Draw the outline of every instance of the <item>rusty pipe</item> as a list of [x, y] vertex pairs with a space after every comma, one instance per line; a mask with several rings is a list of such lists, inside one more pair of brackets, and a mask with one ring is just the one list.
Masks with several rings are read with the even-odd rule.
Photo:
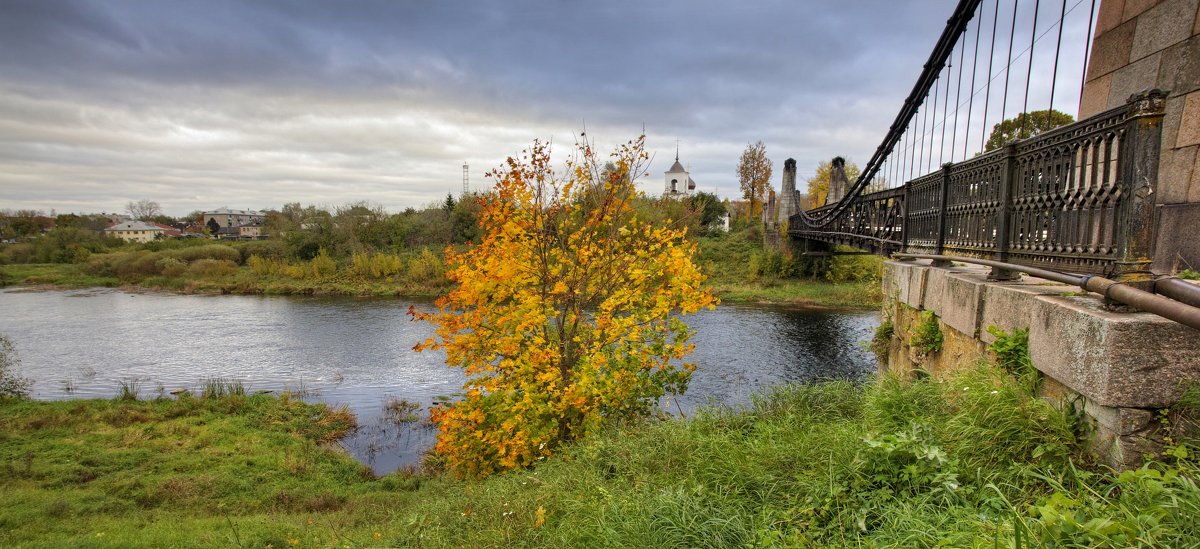
[[1183, 303], [1196, 307], [1200, 307], [1200, 286], [1195, 285], [1173, 276], [1159, 278], [1155, 280], [1154, 291], [1156, 293]]
[[893, 254], [899, 258], [926, 259], [970, 263], [1027, 273], [1037, 277], [1078, 286], [1088, 291], [1098, 293], [1109, 299], [1131, 306], [1139, 310], [1152, 313], [1200, 331], [1200, 308], [1192, 305], [1138, 289], [1128, 285], [1099, 276], [1081, 276], [1064, 274], [1037, 268], [982, 259], [922, 254]]
[[1021, 265], [1017, 265], [990, 260], [925, 254], [896, 253], [892, 255], [899, 258], [925, 259], [949, 261], [956, 261], [977, 264], [1002, 269], [1024, 272], [1037, 277], [1053, 281], [1078, 286], [1082, 284], [1083, 276], [1072, 275]]

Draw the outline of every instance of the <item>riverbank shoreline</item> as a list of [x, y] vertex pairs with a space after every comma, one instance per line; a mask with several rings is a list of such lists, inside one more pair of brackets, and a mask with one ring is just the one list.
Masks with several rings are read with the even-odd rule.
[[[1200, 501], [1195, 460], [1179, 458], [1120, 475], [1090, 465], [1081, 454], [1069, 411], [1053, 408], [996, 367], [984, 367], [940, 381], [929, 378], [907, 382], [885, 377], [868, 384], [845, 382], [777, 386], [762, 392], [746, 409], [708, 407], [686, 418], [644, 421], [612, 428], [567, 446], [538, 466], [476, 480], [461, 480], [440, 471], [407, 469], [379, 477], [329, 442], [355, 425], [343, 411], [281, 395], [201, 394], [143, 400], [0, 401], [0, 483], [7, 495], [0, 503], [0, 544], [9, 547], [74, 546], [384, 546], [407, 547], [518, 546], [547, 547], [622, 546], [985, 546], [1028, 543], [1067, 546], [1124, 546], [1130, 538], [1155, 546], [1191, 546], [1200, 540], [1193, 518]], [[1104, 528], [1081, 528], [1101, 520]]]
[[[416, 286], [385, 281], [368, 281], [334, 277], [327, 280], [293, 280], [277, 276], [257, 276], [247, 267], [241, 267], [230, 276], [209, 278], [176, 278], [154, 277], [135, 283], [123, 282], [115, 277], [97, 277], [82, 274], [76, 266], [67, 264], [0, 265], [0, 288], [45, 291], [109, 288], [133, 293], [156, 292], [187, 295], [279, 295], [374, 297], [429, 299], [443, 295], [449, 289], [446, 284]], [[831, 311], [877, 310], [882, 301], [882, 293], [876, 282], [853, 282], [837, 283], [791, 279], [769, 279], [736, 284], [712, 283], [713, 292], [725, 303], [769, 305], [804, 310]]]

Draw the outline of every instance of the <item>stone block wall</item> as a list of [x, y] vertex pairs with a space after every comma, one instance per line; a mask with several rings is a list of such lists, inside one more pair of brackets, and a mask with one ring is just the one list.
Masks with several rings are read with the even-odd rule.
[[1125, 104], [1130, 95], [1151, 88], [1169, 90], [1163, 127], [1156, 202], [1159, 220], [1153, 269], [1162, 272], [1189, 267], [1200, 271], [1200, 239], [1179, 238], [1181, 234], [1200, 233], [1200, 0], [1101, 0], [1091, 55], [1077, 118], [1082, 119]]
[[[894, 333], [883, 370], [906, 377], [920, 371], [936, 376], [967, 367], [988, 356], [986, 345], [996, 339], [986, 328], [992, 325], [1011, 333], [1015, 329], [1028, 329], [1030, 356], [1035, 367], [1044, 374], [1043, 396], [1074, 405], [1092, 427], [1091, 446], [1099, 457], [1116, 468], [1138, 467], [1144, 454], [1160, 450], [1158, 412], [1174, 404], [1189, 384], [1200, 384], [1200, 332], [1148, 313], [1116, 313], [1105, 310], [1099, 295], [1083, 293], [1079, 288], [1029, 277], [1010, 282], [988, 282], [986, 267], [934, 267], [925, 263], [888, 261], [884, 267], [885, 316], [893, 320]], [[945, 340], [939, 353], [924, 353], [910, 345], [922, 311], [933, 311]]]

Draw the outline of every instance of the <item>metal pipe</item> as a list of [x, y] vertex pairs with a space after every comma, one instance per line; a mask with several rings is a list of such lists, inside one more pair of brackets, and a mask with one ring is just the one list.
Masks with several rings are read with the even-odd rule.
[[897, 253], [893, 256], [899, 258], [926, 259], [948, 261], [956, 261], [983, 265], [997, 268], [1024, 272], [1040, 278], [1077, 286], [1081, 286], [1084, 277], [1074, 275], [1070, 275], [1042, 269], [990, 260], [952, 256], [925, 254], [919, 254]]
[[[1069, 275], [1032, 267], [981, 259], [938, 255], [916, 254], [893, 254], [898, 258], [926, 259], [977, 264], [1027, 273], [1045, 279], [1078, 286], [1088, 291], [1100, 294], [1111, 300], [1131, 306], [1139, 310], [1152, 313], [1200, 331], [1200, 307], [1171, 299], [1135, 288], [1126, 284], [1097, 276], [1083, 276]], [[1169, 283], [1168, 286], [1177, 286]]]
[[1160, 278], [1155, 280], [1154, 292], [1177, 301], [1185, 303], [1194, 307], [1200, 307], [1200, 286], [1195, 285], [1174, 276]]

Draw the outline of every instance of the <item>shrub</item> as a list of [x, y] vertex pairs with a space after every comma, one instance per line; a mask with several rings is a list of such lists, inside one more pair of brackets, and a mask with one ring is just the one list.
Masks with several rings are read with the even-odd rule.
[[435, 254], [426, 247], [418, 257], [410, 259], [408, 267], [409, 278], [415, 282], [431, 282], [444, 278], [444, 266], [442, 260]]
[[256, 255], [252, 255], [247, 259], [246, 263], [255, 274], [262, 276], [271, 275], [281, 273], [288, 264], [285, 260], [274, 258], [266, 258]]
[[352, 254], [350, 267], [352, 272], [361, 277], [368, 278], [383, 278], [398, 275], [403, 269], [404, 264], [403, 259], [398, 256], [384, 253], [372, 253], [364, 252]]
[[6, 336], [0, 334], [0, 399], [19, 398], [27, 398], [33, 382], [31, 379], [21, 377], [14, 372], [20, 367], [20, 361], [13, 344]]
[[196, 246], [161, 252], [164, 256], [176, 258], [191, 263], [204, 259], [227, 261], [232, 262], [236, 264], [242, 260], [242, 255], [235, 249], [227, 245], [215, 244]]
[[163, 276], [176, 277], [181, 275], [188, 270], [188, 264], [179, 259], [171, 257], [162, 257], [156, 263], [156, 267]]
[[287, 258], [287, 251], [286, 246], [282, 241], [268, 240], [238, 242], [232, 246], [240, 253], [240, 264], [247, 264], [251, 258], [256, 257], [267, 259], [281, 260]]
[[[870, 282], [880, 280], [882, 269], [882, 257], [871, 254], [855, 254], [851, 255], [835, 255], [830, 258], [824, 276], [829, 282]], [[835, 251], [849, 252], [860, 250], [845, 246], [837, 246]]]
[[33, 262], [35, 252], [34, 245], [27, 243], [17, 243], [4, 246], [0, 251], [0, 264], [16, 264]]
[[764, 277], [771, 277], [786, 278], [795, 276], [797, 272], [796, 264], [789, 255], [774, 249], [766, 249], [761, 252], [757, 252], [751, 255], [748, 268], [750, 278], [757, 279]]
[[192, 276], [203, 277], [215, 277], [228, 276], [233, 274], [237, 271], [237, 266], [235, 262], [230, 260], [201, 259], [192, 263], [188, 268], [188, 274]]
[[329, 255], [327, 250], [321, 249], [318, 254], [310, 260], [311, 273], [313, 277], [318, 278], [327, 277], [336, 274], [337, 270], [337, 263]]

